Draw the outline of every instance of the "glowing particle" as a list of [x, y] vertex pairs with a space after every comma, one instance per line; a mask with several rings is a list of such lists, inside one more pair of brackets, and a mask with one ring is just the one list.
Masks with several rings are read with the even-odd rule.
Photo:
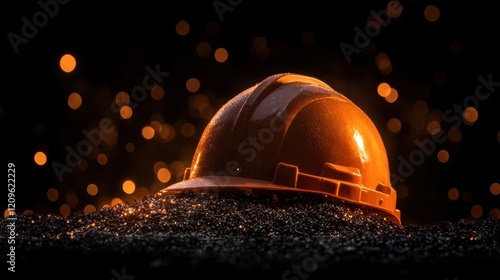
[[108, 162], [108, 158], [104, 153], [103, 155], [102, 153], [98, 155], [97, 157], [97, 161], [100, 165], [104, 165]]
[[391, 91], [390, 93], [386, 98], [385, 96], [386, 101], [390, 103], [394, 103], [398, 98], [398, 91], [396, 89], [392, 88], [391, 87]]
[[266, 41], [265, 37], [261, 36], [256, 36], [258, 37], [255, 37], [252, 43], [252, 46], [255, 48], [257, 48], [261, 46], [266, 46], [267, 44], [267, 39]]
[[67, 102], [69, 107], [74, 110], [78, 109], [81, 105], [82, 103], [82, 98], [79, 93], [73, 92], [68, 97], [68, 98]]
[[135, 184], [134, 182], [130, 180], [127, 180], [123, 182], [122, 187], [123, 191], [128, 194], [132, 194], [135, 190]]
[[377, 88], [377, 93], [378, 91], [379, 96], [384, 97], [385, 97], [389, 96], [391, 92], [391, 88], [389, 84], [384, 82], [383, 82], [379, 84]]
[[59, 194], [58, 190], [54, 188], [51, 188], [47, 190], [47, 197], [50, 201], [55, 202], [59, 198]]
[[184, 36], [188, 34], [190, 30], [190, 26], [188, 22], [184, 20], [182, 20], [177, 23], [175, 28], [178, 35]]
[[434, 120], [428, 123], [426, 127], [427, 132], [432, 135], [436, 135], [440, 130], [441, 132], [441, 126], [439, 122]]
[[212, 50], [210, 43], [203, 41], [205, 42], [201, 42], [197, 45], [196, 49], [197, 55], [201, 57], [205, 57], [209, 56]]
[[491, 209], [488, 216], [493, 218], [497, 220], [500, 220], [500, 209], [496, 208], [492, 208], [494, 209]]
[[459, 190], [456, 188], [452, 188], [448, 190], [448, 198], [453, 201], [454, 201], [458, 200], [459, 196]]
[[98, 188], [96, 184], [92, 184], [92, 183], [88, 185], [86, 190], [89, 195], [93, 196], [97, 195], [98, 191]]
[[162, 127], [160, 135], [161, 138], [166, 141], [169, 141], [175, 138], [176, 133], [175, 132], [175, 128], [172, 126], [168, 124], [164, 123], [163, 125], [162, 123]]
[[78, 162], [78, 166], [80, 170], [84, 171], [88, 169], [88, 164], [87, 160], [83, 159]]
[[5, 208], [4, 214], [4, 218], [5, 218], [16, 215], [15, 211], [8, 208], [6, 210]]
[[88, 204], [90, 205], [86, 205], [84, 208], [84, 214], [88, 214], [89, 213], [94, 212], [96, 211], [96, 207], [94, 205]]
[[47, 161], [47, 157], [44, 152], [38, 151], [40, 152], [35, 153], [34, 158], [34, 160], [36, 164], [41, 166], [45, 164]]
[[437, 154], [437, 159], [442, 163], [446, 163], [449, 159], [449, 153], [445, 150], [440, 150]]
[[403, 5], [398, 1], [396, 0], [392, 0], [388, 2], [386, 10], [388, 15], [393, 18], [397, 18], [398, 17], [402, 14], [403, 9]]
[[424, 15], [427, 20], [433, 22], [437, 20], [440, 16], [440, 10], [434, 5], [428, 5], [424, 10]]
[[130, 98], [129, 94], [124, 91], [121, 91], [116, 94], [115, 99], [116, 104], [121, 107], [124, 106], [128, 105], [130, 102]]
[[155, 132], [154, 128], [148, 125], [143, 127], [141, 132], [143, 137], [147, 140], [153, 139]]
[[172, 162], [169, 167], [169, 170], [173, 176], [175, 176], [176, 179], [179, 179], [183, 177], [186, 166], [182, 161], [177, 160], [177, 161]]
[[379, 70], [383, 75], [387, 75], [387, 74], [391, 73], [392, 69], [392, 64], [390, 58], [385, 53], [381, 53], [377, 55], [375, 59], [375, 63]]
[[200, 87], [200, 83], [198, 79], [194, 78], [189, 78], [186, 83], [186, 87], [188, 91], [193, 93], [198, 91]]
[[129, 142], [127, 143], [126, 143], [125, 147], [126, 151], [130, 153], [134, 151], [135, 149], [135, 145], [133, 143]]
[[388, 130], [394, 133], [396, 133], [400, 131], [401, 129], [401, 123], [399, 119], [397, 118], [392, 118], [388, 120], [387, 125]]
[[167, 183], [171, 178], [171, 174], [169, 170], [166, 168], [163, 167], [159, 169], [157, 173], [158, 180], [163, 183]]
[[153, 99], [157, 100], [161, 100], [164, 96], [164, 91], [163, 87], [156, 85], [158, 86], [154, 86], [151, 90], [151, 95]]
[[131, 107], [127, 106], [124, 106], [120, 108], [120, 116], [124, 119], [128, 119], [132, 116], [133, 112]]
[[165, 168], [167, 167], [166, 163], [162, 161], [159, 161], [155, 163], [153, 167], [154, 172], [156, 173], [158, 172], [160, 168]]
[[483, 210], [481, 206], [477, 204], [471, 207], [471, 215], [475, 218], [480, 218], [483, 214]]
[[184, 137], [189, 137], [193, 136], [195, 132], [195, 128], [193, 124], [189, 123], [184, 123], [181, 127], [181, 132]]
[[154, 129], [155, 133], [160, 134], [162, 130], [162, 124], [158, 121], [155, 120], [150, 122], [150, 126]]
[[219, 48], [214, 52], [214, 56], [217, 62], [223, 63], [224, 62], [228, 59], [228, 51], [224, 48]]
[[500, 193], [500, 184], [495, 182], [496, 183], [491, 184], [490, 188], [490, 192], [494, 195], [499, 195]]
[[119, 198], [115, 197], [117, 198], [113, 198], [111, 201], [111, 206], [120, 205], [118, 204], [123, 204], [123, 201]]
[[475, 123], [477, 121], [478, 117], [478, 111], [473, 107], [467, 107], [463, 112], [462, 116], [465, 123], [469, 125], [471, 125]]
[[256, 56], [259, 60], [263, 60], [267, 58], [269, 56], [270, 52], [270, 51], [267, 45], [267, 41], [265, 37], [259, 36], [254, 38], [252, 45], [252, 49], [251, 50], [254, 56]]
[[76, 65], [76, 59], [70, 54], [66, 54], [62, 56], [60, 60], [60, 67], [63, 71], [67, 73], [71, 72], [75, 69]]
[[60, 214], [64, 216], [69, 216], [71, 212], [70, 206], [67, 204], [62, 204], [59, 208]]
[[426, 102], [422, 100], [417, 100], [413, 105], [413, 110], [417, 117], [421, 117], [425, 116], [428, 112], [429, 111], [428, 106]]
[[134, 194], [138, 199], [139, 200], [143, 198], [148, 195], [150, 195], [150, 192], [148, 188], [144, 187], [140, 187], [138, 188], [137, 188]]
[[23, 215], [27, 216], [26, 215], [34, 214], [33, 213], [35, 212], [29, 209], [27, 209], [22, 212], [23, 214]]

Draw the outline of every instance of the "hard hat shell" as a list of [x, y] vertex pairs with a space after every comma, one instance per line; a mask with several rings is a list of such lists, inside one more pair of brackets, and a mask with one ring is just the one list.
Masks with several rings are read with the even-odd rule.
[[230, 100], [218, 110], [205, 129], [196, 148], [191, 165], [185, 172], [184, 180], [165, 188], [163, 192], [175, 192], [191, 190], [223, 188], [233, 188], [251, 190], [315, 192], [373, 209], [395, 223], [401, 225], [400, 212], [396, 207], [396, 191], [391, 187], [389, 165], [385, 147], [377, 128], [371, 120], [357, 105], [325, 83], [313, 77], [292, 73], [283, 73], [270, 76], [259, 83], [243, 91]]

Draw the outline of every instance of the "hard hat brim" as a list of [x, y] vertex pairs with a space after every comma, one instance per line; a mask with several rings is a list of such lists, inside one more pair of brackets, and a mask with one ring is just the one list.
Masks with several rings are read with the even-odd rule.
[[271, 192], [282, 193], [288, 193], [295, 192], [322, 194], [329, 198], [343, 201], [353, 203], [357, 205], [366, 206], [370, 211], [374, 210], [384, 218], [391, 221], [397, 225], [401, 225], [400, 212], [396, 208], [395, 212], [391, 212], [384, 209], [375, 207], [377, 205], [374, 205], [360, 201], [354, 201], [337, 196], [327, 192], [289, 187], [277, 185], [267, 181], [244, 178], [245, 177], [223, 176], [203, 176], [184, 180], [169, 186], [161, 190], [160, 192], [166, 194], [176, 194], [189, 191], [206, 191], [229, 190], [243, 190], [249, 193], [256, 193], [260, 192], [267, 193]]

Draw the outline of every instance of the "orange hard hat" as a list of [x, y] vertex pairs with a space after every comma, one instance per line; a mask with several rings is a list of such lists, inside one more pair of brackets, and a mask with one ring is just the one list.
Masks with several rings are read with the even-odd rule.
[[385, 147], [377, 128], [368, 116], [357, 106], [347, 98], [316, 78], [292, 73], [283, 73], [270, 76], [259, 83], [241, 92], [221, 107], [210, 121], [203, 133], [194, 154], [191, 166], [185, 170], [184, 180], [165, 188], [162, 192], [176, 192], [228, 188], [244, 189], [248, 191], [299, 192], [313, 192], [375, 210], [385, 218], [400, 225], [400, 212], [396, 207], [397, 193], [391, 186], [388, 160]]

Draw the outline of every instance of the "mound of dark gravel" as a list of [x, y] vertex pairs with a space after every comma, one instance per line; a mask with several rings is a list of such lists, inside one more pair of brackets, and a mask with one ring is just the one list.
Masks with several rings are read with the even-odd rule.
[[489, 219], [449, 222], [427, 225], [396, 225], [367, 210], [339, 201], [332, 201], [321, 195], [313, 194], [276, 195], [270, 194], [253, 194], [231, 191], [209, 193], [154, 194], [139, 201], [101, 209], [93, 213], [73, 215], [69, 217], [31, 214], [17, 216], [15, 223], [15, 273], [8, 271], [11, 248], [8, 242], [8, 226], [12, 221], [2, 220], [1, 260], [8, 277], [33, 275], [58, 279], [283, 279], [293, 280], [316, 279], [357, 279], [361, 277], [396, 279], [498, 279], [498, 268], [500, 264], [500, 220]]

